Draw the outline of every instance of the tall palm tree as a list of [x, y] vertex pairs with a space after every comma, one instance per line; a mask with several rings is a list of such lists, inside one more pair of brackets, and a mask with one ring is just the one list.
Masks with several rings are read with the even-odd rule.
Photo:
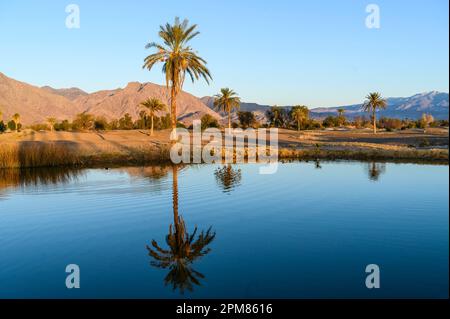
[[297, 127], [298, 131], [300, 131], [301, 125], [305, 123], [308, 120], [309, 116], [309, 108], [308, 110], [307, 106], [294, 106], [291, 110], [290, 114], [292, 119], [296, 122], [297, 122]]
[[228, 128], [231, 129], [231, 112], [235, 109], [239, 109], [241, 101], [237, 94], [232, 89], [226, 88], [222, 88], [220, 93], [216, 95], [215, 96], [214, 102], [214, 106], [220, 110], [224, 111], [224, 112], [228, 113]]
[[198, 259], [208, 254], [212, 250], [207, 246], [215, 239], [215, 233], [211, 231], [211, 226], [206, 232], [202, 231], [196, 238], [197, 230], [196, 226], [192, 234], [187, 233], [187, 228], [183, 219], [178, 213], [178, 167], [172, 165], [173, 189], [173, 223], [169, 227], [169, 232], [165, 239], [169, 249], [162, 249], [155, 240], [152, 240], [151, 247], [147, 245], [147, 249], [150, 256], [154, 259], [150, 264], [157, 268], [170, 269], [164, 280], [166, 285], [171, 284], [174, 290], [179, 289], [182, 295], [186, 289], [192, 292], [194, 285], [200, 285], [200, 280], [205, 276], [192, 268], [192, 264]]
[[166, 109], [166, 105], [156, 98], [150, 98], [146, 100], [142, 102], [141, 102], [140, 106], [146, 108], [146, 112], [147, 112], [151, 119], [151, 131], [150, 135], [153, 136], [154, 122], [154, 117], [156, 113], [162, 111]]
[[16, 113], [15, 113], [12, 118], [16, 126], [16, 130], [19, 131], [20, 118], [20, 114]]
[[373, 124], [373, 131], [375, 135], [377, 133], [376, 122], [376, 111], [380, 109], [384, 109], [387, 107], [387, 103], [385, 99], [382, 98], [380, 93], [376, 92], [371, 92], [373, 93], [369, 93], [366, 97], [366, 100], [363, 105], [362, 107], [364, 111], [373, 113], [372, 114]]
[[162, 71], [165, 75], [166, 85], [170, 92], [171, 123], [172, 127], [172, 132], [171, 139], [176, 140], [177, 110], [176, 99], [183, 86], [186, 74], [188, 74], [193, 82], [203, 77], [208, 84], [211, 78], [210, 72], [206, 66], [207, 62], [202, 58], [188, 45], [189, 41], [200, 33], [196, 31], [197, 25], [189, 25], [188, 19], [180, 22], [179, 18], [175, 18], [174, 25], [168, 23], [164, 26], [160, 26], [159, 37], [163, 40], [163, 44], [152, 42], [147, 44], [146, 48], [154, 48], [159, 51], [150, 55], [145, 58], [143, 68], [150, 70], [159, 62], [163, 63]]
[[47, 119], [47, 123], [49, 124], [51, 132], [52, 131], [54, 130], [54, 125], [56, 124], [57, 120], [56, 118], [52, 117], [48, 118]]

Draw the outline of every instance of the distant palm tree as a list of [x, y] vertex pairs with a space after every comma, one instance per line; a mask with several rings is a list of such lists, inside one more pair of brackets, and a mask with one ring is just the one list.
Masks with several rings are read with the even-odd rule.
[[177, 110], [176, 99], [184, 84], [186, 73], [188, 74], [193, 82], [201, 77], [208, 83], [211, 78], [210, 72], [206, 66], [206, 61], [197, 54], [187, 43], [200, 33], [196, 29], [197, 25], [193, 25], [189, 26], [188, 20], [181, 21], [176, 17], [173, 25], [168, 23], [164, 26], [160, 26], [159, 36], [163, 41], [164, 45], [153, 42], [147, 44], [145, 48], [156, 48], [158, 52], [150, 55], [145, 58], [143, 68], [151, 70], [154, 65], [160, 62], [163, 63], [162, 71], [165, 73], [167, 88], [170, 88], [170, 96], [171, 118], [172, 131], [171, 140], [176, 140]]
[[56, 118], [52, 117], [48, 118], [47, 119], [47, 123], [49, 124], [51, 132], [52, 131], [54, 130], [54, 125], [56, 124], [57, 120]]
[[371, 112], [372, 113], [373, 125], [373, 131], [375, 135], [377, 131], [376, 124], [376, 111], [380, 109], [384, 109], [387, 107], [387, 103], [385, 99], [382, 98], [380, 93], [376, 92], [372, 92], [374, 93], [370, 93], [366, 96], [366, 100], [363, 105], [363, 110], [367, 112]]
[[211, 226], [206, 232], [202, 231], [196, 238], [197, 230], [196, 226], [192, 234], [187, 233], [187, 228], [183, 219], [178, 213], [178, 168], [174, 165], [172, 169], [173, 187], [173, 216], [174, 222], [169, 227], [169, 232], [165, 239], [169, 249], [162, 249], [155, 240], [152, 240], [151, 247], [147, 245], [147, 249], [150, 256], [154, 259], [151, 263], [152, 266], [165, 269], [170, 269], [164, 280], [166, 285], [171, 284], [174, 290], [179, 289], [182, 295], [186, 289], [192, 292], [194, 285], [200, 285], [200, 280], [205, 276], [192, 268], [192, 264], [198, 259], [208, 254], [212, 250], [207, 246], [215, 239], [215, 233], [211, 231]]
[[297, 122], [297, 127], [298, 131], [300, 131], [301, 125], [305, 123], [308, 120], [309, 116], [309, 108], [308, 110], [307, 106], [294, 106], [291, 111], [290, 114], [292, 119], [296, 122]]
[[220, 94], [215, 95], [214, 104], [215, 107], [227, 113], [228, 113], [228, 128], [231, 129], [231, 112], [235, 109], [239, 109], [241, 101], [237, 94], [232, 89], [226, 88], [222, 88]]
[[150, 135], [153, 136], [154, 122], [154, 117], [156, 113], [162, 111], [166, 109], [166, 105], [156, 98], [150, 98], [140, 103], [140, 105], [145, 108], [146, 108], [146, 112], [147, 112], [151, 119], [151, 131]]
[[345, 109], [340, 108], [340, 109], [337, 110], [338, 114], [338, 118], [339, 126], [345, 125], [346, 120], [345, 115]]
[[20, 118], [20, 114], [16, 113], [15, 113], [12, 118], [15, 124], [17, 132], [18, 130], [19, 132]]

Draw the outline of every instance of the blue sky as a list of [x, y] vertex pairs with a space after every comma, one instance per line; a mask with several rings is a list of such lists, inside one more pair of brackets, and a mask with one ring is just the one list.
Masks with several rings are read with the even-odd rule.
[[[211, 84], [186, 82], [185, 90], [197, 96], [213, 95], [222, 87], [230, 87], [239, 93], [244, 101], [275, 105], [305, 104], [312, 107], [359, 103], [369, 91], [378, 90], [385, 96], [408, 96], [416, 93], [433, 90], [448, 92], [449, 82], [449, 9], [447, 0], [398, 0], [392, 1], [328, 0], [309, 1], [293, 0], [262, 1], [252, 0], [196, 0], [96, 1], [19, 0], [11, 2], [0, 1], [0, 71], [10, 77], [36, 85], [50, 85], [54, 87], [79, 87], [89, 92], [120, 87], [131, 81], [149, 81], [162, 84], [164, 80], [159, 67], [151, 72], [142, 69], [143, 58], [151, 52], [144, 49], [145, 43], [157, 40], [159, 25], [172, 21], [177, 15], [199, 25], [200, 35], [192, 41], [192, 46], [207, 60], [214, 79]], [[365, 24], [366, 6], [371, 3], [379, 5], [381, 16], [380, 29], [368, 29]], [[67, 14], [64, 9], [71, 2], [80, 7], [80, 29], [68, 29], [65, 25]]]

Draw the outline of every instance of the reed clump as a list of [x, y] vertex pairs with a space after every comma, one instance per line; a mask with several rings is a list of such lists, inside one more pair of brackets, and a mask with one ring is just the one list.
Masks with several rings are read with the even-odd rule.
[[0, 168], [19, 168], [42, 167], [73, 166], [82, 164], [81, 156], [79, 155], [77, 151], [68, 145], [53, 142], [23, 142], [18, 144], [6, 144], [0, 146]]

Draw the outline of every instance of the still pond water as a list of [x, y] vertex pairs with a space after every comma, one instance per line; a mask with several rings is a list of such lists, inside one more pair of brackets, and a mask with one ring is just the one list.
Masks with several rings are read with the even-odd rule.
[[[281, 163], [275, 175], [260, 175], [256, 164], [226, 166], [206, 165], [174, 168], [170, 166], [116, 169], [0, 171], [0, 298], [321, 298], [448, 297], [449, 243], [449, 166], [345, 162], [309, 163]], [[381, 270], [380, 289], [367, 290], [365, 267], [369, 264], [377, 264]], [[67, 264], [77, 264], [80, 268], [80, 289], [66, 289]]]

